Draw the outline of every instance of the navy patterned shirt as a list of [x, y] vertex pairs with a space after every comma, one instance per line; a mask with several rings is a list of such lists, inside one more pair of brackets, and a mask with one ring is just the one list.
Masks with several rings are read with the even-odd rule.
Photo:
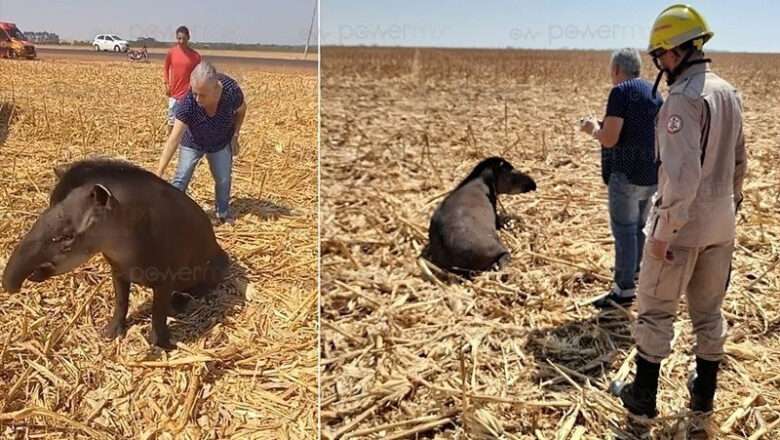
[[218, 79], [222, 84], [222, 92], [215, 115], [210, 117], [196, 101], [191, 90], [177, 103], [175, 117], [186, 124], [187, 128], [182, 138], [181, 145], [210, 153], [219, 151], [230, 143], [235, 130], [234, 113], [244, 103], [244, 95], [236, 81], [224, 74], [218, 74]]
[[642, 186], [657, 185], [658, 167], [655, 156], [655, 118], [663, 102], [659, 94], [652, 96], [652, 83], [639, 78], [634, 78], [620, 83], [611, 89], [605, 115], [623, 118], [623, 124], [617, 144], [611, 148], [602, 148], [602, 174], [605, 184], [609, 182], [610, 175], [614, 172], [624, 173], [631, 184]]

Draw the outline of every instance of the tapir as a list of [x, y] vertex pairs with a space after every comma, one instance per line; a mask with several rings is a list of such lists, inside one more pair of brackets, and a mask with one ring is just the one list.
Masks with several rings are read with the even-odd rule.
[[516, 169], [506, 160], [500, 157], [490, 157], [479, 162], [473, 169], [470, 174], [455, 187], [436, 209], [431, 219], [429, 229], [429, 244], [426, 257], [442, 269], [463, 275], [489, 270], [495, 267], [504, 267], [511, 259], [509, 252], [500, 241], [497, 232], [501, 226], [496, 207], [498, 194], [518, 194], [536, 190], [536, 183], [531, 177]]
[[134, 283], [153, 289], [152, 321], [150, 343], [163, 348], [172, 348], [166, 319], [170, 309], [173, 292], [186, 292], [197, 296], [212, 290], [225, 278], [229, 268], [229, 257], [217, 242], [210, 220], [200, 206], [185, 194], [152, 173], [127, 162], [107, 159], [92, 159], [54, 168], [58, 180], [50, 195], [50, 203], [12, 252], [2, 276], [2, 289], [12, 293], [18, 292], [25, 280], [39, 282], [73, 270], [96, 254], [101, 253], [111, 268], [115, 299], [113, 316], [104, 329], [104, 336], [111, 339], [125, 334], [130, 286]]

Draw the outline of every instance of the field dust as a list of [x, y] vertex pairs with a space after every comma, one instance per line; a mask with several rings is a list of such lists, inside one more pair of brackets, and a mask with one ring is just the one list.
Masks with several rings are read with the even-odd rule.
[[[323, 438], [542, 439], [579, 439], [632, 438], [620, 403], [605, 390], [612, 379], [633, 374], [631, 326], [636, 309], [599, 313], [588, 304], [610, 288], [613, 247], [606, 207], [606, 189], [600, 178], [600, 146], [574, 128], [577, 118], [591, 114], [602, 117], [610, 87], [606, 52], [347, 48], [323, 48], [321, 156], [322, 235], [321, 364]], [[778, 125], [780, 102], [780, 55], [712, 54], [714, 69], [743, 92], [749, 161], [732, 283], [723, 308], [731, 328], [712, 424], [725, 438], [778, 439], [780, 418], [780, 312], [776, 294], [780, 286], [780, 204]], [[500, 208], [514, 219], [511, 227], [499, 233], [514, 258], [506, 270], [481, 275], [470, 281], [437, 281], [423, 273], [416, 259], [427, 241], [428, 222], [438, 202], [483, 158], [500, 154], [537, 181], [538, 192], [500, 198]], [[659, 399], [660, 418], [651, 425], [652, 438], [680, 438], [689, 423], [685, 382], [693, 364], [691, 324], [682, 304], [672, 356], [663, 363]], [[652, 81], [657, 71], [646, 58], [642, 76]]]
[[[137, 286], [132, 289], [127, 336], [108, 343], [99, 334], [110, 317], [114, 299], [109, 267], [99, 255], [73, 273], [57, 276], [41, 284], [26, 283], [19, 294], [0, 294], [0, 438], [136, 438], [141, 439], [314, 438], [317, 424], [317, 319], [316, 76], [272, 73], [233, 66], [224, 72], [237, 79], [244, 92], [249, 110], [241, 133], [242, 151], [234, 162], [232, 207], [237, 223], [215, 227], [216, 237], [233, 261], [229, 277], [213, 294], [191, 301], [186, 310], [168, 321], [177, 349], [166, 353], [149, 346], [151, 290]], [[147, 169], [155, 171], [167, 130], [164, 123], [167, 106], [160, 65], [147, 64], [80, 62], [58, 59], [32, 62], [0, 60], [0, 222], [0, 268], [13, 248], [47, 204], [55, 165], [96, 155], [127, 159]], [[205, 160], [199, 165], [190, 187], [190, 195], [207, 210], [213, 210], [213, 182]], [[176, 166], [173, 159], [165, 176], [170, 179]]]

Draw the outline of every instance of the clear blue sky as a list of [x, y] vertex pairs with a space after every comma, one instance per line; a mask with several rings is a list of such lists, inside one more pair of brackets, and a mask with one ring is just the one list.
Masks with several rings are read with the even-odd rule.
[[[384, 1], [322, 0], [321, 33], [322, 44], [345, 45], [472, 47], [516, 47], [550, 49], [568, 48], [587, 49], [607, 49], [624, 46], [645, 48], [650, 28], [659, 11], [677, 2], [648, 0], [639, 1], [595, 0], [584, 1], [466, 0], [406, 0]], [[708, 46], [713, 50], [760, 52], [780, 52], [780, 2], [766, 0], [689, 1], [703, 14], [716, 34]]]
[[[214, 0], [208, 1], [152, 0], [0, 0], [0, 21], [13, 21], [24, 31], [46, 31], [58, 33], [61, 38], [91, 40], [96, 34], [106, 32], [114, 33], [128, 39], [134, 39], [140, 36], [150, 36], [162, 41], [173, 41], [175, 30], [182, 23], [189, 27], [194, 41], [212, 41], [227, 42], [300, 45], [305, 44], [315, 0]], [[311, 43], [317, 43], [316, 22]]]

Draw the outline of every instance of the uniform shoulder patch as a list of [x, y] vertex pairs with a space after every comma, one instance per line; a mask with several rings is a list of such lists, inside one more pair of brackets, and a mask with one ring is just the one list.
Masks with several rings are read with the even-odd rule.
[[682, 118], [678, 115], [671, 115], [668, 119], [666, 124], [667, 132], [671, 134], [677, 133], [681, 130], [683, 126], [683, 122]]

